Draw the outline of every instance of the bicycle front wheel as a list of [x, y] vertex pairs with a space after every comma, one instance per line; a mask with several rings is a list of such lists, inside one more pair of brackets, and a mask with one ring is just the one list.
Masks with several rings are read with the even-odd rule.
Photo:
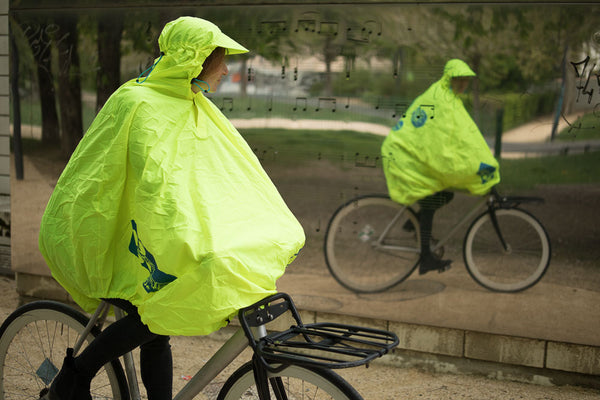
[[[291, 365], [279, 373], [268, 373], [270, 385], [271, 398], [279, 400], [288, 399], [335, 400], [363, 400], [359, 393], [346, 381], [332, 371], [328, 370]], [[259, 399], [255, 384], [254, 375], [251, 361], [236, 371], [225, 383], [218, 396], [217, 400], [246, 400]]]
[[[72, 308], [60, 303], [49, 301], [38, 301], [21, 306], [8, 317], [0, 328], [0, 400], [9, 400], [38, 399], [42, 389], [47, 388], [62, 366], [67, 348], [73, 347], [87, 323], [87, 317]], [[128, 391], [125, 376], [119, 361], [114, 361], [105, 365], [92, 381], [91, 393], [94, 399], [107, 399], [124, 400], [128, 399]], [[97, 328], [87, 338], [88, 342], [100, 332]]]
[[[474, 280], [487, 289], [500, 292], [518, 292], [526, 289], [534, 285], [541, 279], [548, 269], [551, 254], [549, 238], [545, 230], [535, 217], [522, 209], [499, 209], [495, 211], [496, 217], [501, 235], [498, 234], [488, 212], [481, 215], [473, 222], [466, 235], [463, 250], [464, 258], [467, 270]], [[500, 237], [504, 238], [504, 246]]]
[[418, 220], [414, 212], [408, 207], [400, 205], [386, 196], [375, 196], [371, 195], [354, 199], [339, 208], [329, 222], [325, 237], [325, 257], [328, 268], [335, 279], [342, 285], [355, 292], [381, 292], [403, 281], [412, 273], [418, 262], [420, 254]]

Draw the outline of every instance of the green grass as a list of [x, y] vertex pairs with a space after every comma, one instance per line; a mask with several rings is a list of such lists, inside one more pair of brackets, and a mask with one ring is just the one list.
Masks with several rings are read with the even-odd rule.
[[600, 183], [600, 175], [596, 172], [600, 170], [600, 152], [594, 152], [581, 154], [564, 155], [519, 159], [501, 160], [500, 164], [501, 182], [502, 187], [522, 189], [530, 189], [540, 184], [571, 184]]
[[556, 140], [562, 141], [583, 140], [591, 140], [600, 139], [600, 112], [594, 112], [592, 113], [588, 113], [574, 121], [567, 121], [571, 125], [567, 128], [562, 130], [556, 138]]
[[[254, 129], [240, 131], [264, 164], [276, 164], [278, 168], [293, 167], [316, 159], [326, 159], [343, 168], [352, 168], [355, 161], [373, 163], [379, 155], [383, 137], [369, 134], [345, 131], [334, 132], [330, 131], [303, 131], [272, 129]], [[600, 183], [600, 152], [564, 155], [519, 159], [503, 159], [499, 165], [502, 179], [501, 187], [513, 189], [531, 189], [540, 184], [565, 184]]]
[[287, 167], [306, 163], [315, 160], [326, 160], [343, 165], [348, 161], [373, 162], [380, 157], [380, 147], [385, 137], [370, 134], [351, 131], [325, 131], [313, 130], [307, 131], [276, 129], [244, 129], [240, 132], [263, 163], [276, 162], [279, 167]]

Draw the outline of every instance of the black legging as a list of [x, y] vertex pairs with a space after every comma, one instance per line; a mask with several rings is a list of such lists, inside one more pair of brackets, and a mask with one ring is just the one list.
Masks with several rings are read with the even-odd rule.
[[110, 325], [85, 348], [80, 355], [75, 358], [75, 365], [79, 372], [92, 377], [107, 363], [140, 346], [140, 370], [142, 381], [146, 389], [149, 400], [172, 400], [172, 357], [169, 336], [158, 335], [151, 332], [142, 322], [136, 307], [128, 301], [120, 299], [104, 299], [108, 302], [124, 310], [128, 314], [123, 318], [118, 320]]
[[433, 219], [435, 211], [452, 200], [454, 196], [454, 192], [441, 191], [417, 201], [420, 207], [419, 214], [419, 221], [421, 237], [421, 256], [428, 256], [431, 254], [430, 247], [431, 238], [433, 226]]

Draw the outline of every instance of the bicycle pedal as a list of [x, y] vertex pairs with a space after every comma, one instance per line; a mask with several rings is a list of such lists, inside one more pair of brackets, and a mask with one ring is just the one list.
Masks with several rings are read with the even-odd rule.
[[451, 264], [447, 264], [449, 265], [446, 265], [442, 267], [437, 270], [440, 274], [451, 269]]

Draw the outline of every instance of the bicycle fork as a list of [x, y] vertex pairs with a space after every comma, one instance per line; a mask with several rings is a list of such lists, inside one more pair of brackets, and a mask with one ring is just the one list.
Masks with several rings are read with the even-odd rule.
[[509, 251], [509, 247], [504, 238], [500, 229], [498, 221], [496, 214], [496, 210], [493, 206], [489, 206], [488, 208], [489, 216], [495, 231], [504, 251], [507, 252]]

